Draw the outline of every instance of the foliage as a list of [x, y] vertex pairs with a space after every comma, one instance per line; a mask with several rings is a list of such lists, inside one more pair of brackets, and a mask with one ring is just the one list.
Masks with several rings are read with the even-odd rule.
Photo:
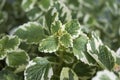
[[15, 79], [22, 80], [104, 80], [120, 80], [120, 56], [119, 51], [115, 52], [120, 45], [120, 26], [119, 22], [120, 10], [119, 8], [120, 4], [119, 0], [79, 0], [65, 0], [61, 1], [53, 0], [13, 0], [1, 0], [0, 3], [0, 70], [1, 68], [0, 75], [0, 80], [17, 80]]

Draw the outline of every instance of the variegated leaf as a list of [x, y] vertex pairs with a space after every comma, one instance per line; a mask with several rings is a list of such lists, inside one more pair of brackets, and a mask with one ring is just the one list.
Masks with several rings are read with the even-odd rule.
[[80, 61], [76, 63], [73, 67], [74, 72], [76, 73], [80, 80], [87, 80], [91, 78], [96, 72], [97, 69], [96, 66], [92, 65], [84, 64], [86, 63]]
[[6, 57], [7, 53], [8, 52], [4, 51], [0, 50], [0, 60], [2, 60]]
[[86, 35], [82, 35], [78, 37], [79, 38], [74, 39], [73, 44], [73, 52], [74, 54], [77, 58], [78, 59], [82, 60], [83, 62], [87, 62], [87, 60], [85, 54], [86, 49], [86, 45], [88, 41], [88, 37]]
[[72, 34], [70, 35], [74, 38], [78, 37], [81, 31], [79, 22], [77, 20], [73, 20], [68, 22], [65, 24], [65, 30], [70, 34]]
[[38, 3], [37, 3], [39, 7], [43, 10], [47, 10], [51, 5], [52, 4], [52, 0], [38, 0]]
[[32, 7], [33, 9], [37, 0], [22, 0], [22, 8], [26, 11], [28, 11], [32, 9]]
[[15, 79], [19, 80], [23, 80], [14, 73], [8, 70], [1, 70], [0, 73], [0, 80], [17, 80]]
[[93, 35], [92, 38], [87, 45], [87, 50], [89, 54], [94, 58], [92, 59], [96, 59], [95, 60], [102, 68], [106, 68], [110, 70], [112, 69], [115, 63], [115, 56], [113, 54], [115, 53], [107, 47], [108, 46], [103, 45], [99, 38], [95, 35]]
[[[35, 43], [39, 43], [45, 36], [44, 29], [43, 28], [39, 23], [35, 22], [29, 22], [27, 23], [26, 23], [20, 26], [19, 27], [14, 34], [18, 36], [20, 38], [28, 43], [33, 43], [31, 44]], [[21, 33], [22, 33], [22, 34], [21, 35]]]
[[70, 34], [66, 33], [61, 36], [60, 37], [60, 44], [65, 47], [68, 48], [68, 47], [72, 47], [73, 45], [73, 40]]
[[4, 36], [1, 40], [0, 38], [0, 43], [2, 50], [10, 50], [17, 49], [20, 43], [20, 41], [18, 37], [14, 36]]
[[74, 71], [71, 69], [67, 67], [63, 67], [63, 68], [60, 75], [60, 80], [78, 80], [78, 78]]
[[56, 21], [52, 23], [51, 27], [51, 31], [54, 35], [54, 33], [58, 33], [58, 32], [62, 27], [62, 23], [60, 21]]
[[29, 56], [28, 55], [25, 51], [21, 50], [14, 50], [9, 52], [8, 53], [6, 58], [6, 62], [8, 66], [13, 67], [18, 67], [24, 65], [26, 65], [27, 64], [29, 60]]
[[42, 40], [39, 45], [39, 48], [38, 48], [40, 52], [49, 53], [51, 53], [57, 51], [59, 47], [58, 38], [54, 36], [51, 36], [47, 37], [47, 38]]
[[51, 65], [47, 59], [46, 58], [38, 57], [30, 61], [27, 67], [26, 68], [25, 73], [24, 71], [25, 80], [50, 80], [50, 79], [53, 74], [52, 70]]
[[96, 76], [91, 79], [93, 80], [119, 80], [119, 79], [114, 73], [107, 70], [105, 70], [97, 72], [97, 75]]
[[64, 3], [61, 2], [63, 1], [56, 1], [52, 7], [50, 8], [46, 14], [45, 19], [46, 17], [46, 22], [49, 27], [51, 26], [51, 23], [57, 20], [59, 20], [63, 23], [64, 23], [71, 20], [71, 13], [67, 6], [66, 7]]
[[20, 43], [20, 41], [18, 37], [14, 36], [5, 36], [1, 39], [0, 40], [0, 60], [4, 59], [6, 56], [8, 51], [9, 52], [11, 50], [17, 49]]

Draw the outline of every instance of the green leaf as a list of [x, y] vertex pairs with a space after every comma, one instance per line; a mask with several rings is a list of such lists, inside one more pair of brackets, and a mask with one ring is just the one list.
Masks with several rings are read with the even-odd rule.
[[78, 80], [78, 78], [74, 71], [72, 69], [65, 67], [63, 67], [63, 68], [60, 75], [60, 80]]
[[80, 80], [87, 80], [91, 78], [91, 76], [93, 76], [96, 72], [96, 66], [92, 65], [84, 64], [86, 63], [80, 61], [76, 63], [73, 67], [74, 72], [76, 73]]
[[51, 31], [53, 34], [58, 32], [61, 28], [62, 27], [62, 23], [60, 21], [56, 21], [52, 23], [51, 27]]
[[45, 10], [49, 8], [51, 4], [52, 1], [48, 0], [38, 0], [38, 3], [37, 3], [39, 7], [43, 10]]
[[63, 54], [63, 58], [62, 56], [64, 62], [68, 64], [75, 62], [74, 61], [74, 55], [72, 53], [64, 52]]
[[97, 54], [98, 49], [99, 51], [99, 46], [104, 44], [102, 42], [100, 39], [96, 34], [92, 33], [92, 37], [90, 41], [88, 42], [87, 47], [87, 51], [90, 52], [92, 51], [92, 53]]
[[116, 52], [115, 54], [116, 58], [116, 62], [119, 66], [120, 64], [120, 47]]
[[2, 44], [0, 44], [0, 60], [2, 60], [6, 57], [7, 53], [7, 52], [4, 51], [2, 47]]
[[0, 60], [2, 60], [6, 57], [7, 53], [7, 52], [0, 50]]
[[57, 19], [58, 17], [58, 13], [56, 12], [52, 14], [52, 9], [49, 9], [46, 13], [45, 15], [46, 23], [48, 27], [49, 31], [51, 29], [51, 25], [53, 22], [59, 20]]
[[70, 35], [74, 38], [78, 37], [81, 31], [80, 29], [80, 25], [78, 21], [77, 20], [73, 20], [68, 22], [65, 24], [65, 30], [70, 34], [72, 34]]
[[1, 72], [0, 70], [0, 80], [17, 80], [15, 79], [20, 80], [21, 80], [17, 75], [10, 71], [6, 70], [2, 70]]
[[1, 0], [0, 3], [0, 10], [3, 8], [6, 2], [6, 0]]
[[30, 10], [26, 12], [26, 14], [29, 19], [29, 20], [34, 21], [38, 20], [42, 15], [43, 13], [40, 8], [36, 7], [35, 7]]
[[[9, 17], [7, 12], [5, 11], [1, 11], [0, 9], [0, 34], [3, 33], [5, 33], [8, 29], [8, 25], [7, 27], [8, 23], [7, 20], [8, 22], [8, 17]], [[6, 2], [6, 0], [1, 0], [2, 2]], [[0, 5], [1, 9], [3, 5], [1, 3]]]
[[8, 52], [6, 59], [6, 62], [8, 66], [13, 67], [18, 67], [24, 65], [26, 65], [28, 63], [29, 59], [29, 57], [25, 51], [21, 50], [15, 50]]
[[15, 69], [14, 73], [19, 73], [24, 71], [26, 67], [26, 65], [21, 65]]
[[[3, 11], [2, 12], [0, 11], [0, 25], [6, 22], [8, 18], [8, 16], [6, 12]], [[2, 29], [3, 27], [1, 26], [2, 28], [0, 28], [0, 29]], [[2, 30], [0, 30], [1, 32]], [[5, 26], [4, 26], [5, 27]]]
[[59, 12], [58, 13], [58, 19], [63, 23], [68, 22], [66, 21], [70, 21], [72, 16], [71, 17], [71, 12], [69, 8], [61, 1], [56, 1], [52, 7], [51, 6], [52, 12], [53, 13]]
[[[78, 38], [74, 39], [74, 41], [73, 41], [73, 53], [74, 53], [74, 55], [77, 57], [77, 59], [79, 59], [83, 61], [86, 62], [86, 57], [85, 57], [85, 53], [84, 53], [86, 51], [86, 45], [88, 41], [88, 37], [86, 35], [81, 35], [81, 36], [79, 36]], [[83, 59], [85, 59], [83, 60]], [[84, 60], [85, 60], [85, 61]]]
[[17, 49], [20, 43], [20, 41], [18, 37], [14, 36], [4, 36], [4, 38], [3, 36], [1, 40], [0, 38], [0, 60], [3, 60], [6, 56], [8, 51], [12, 50]]
[[51, 25], [51, 23], [55, 21], [59, 20], [63, 23], [64, 23], [71, 20], [71, 13], [67, 6], [63, 5], [65, 4], [61, 2], [63, 1], [56, 1], [53, 5], [52, 7], [51, 5], [51, 7], [46, 13], [45, 17], [47, 25], [50, 29]]
[[107, 70], [105, 70], [97, 72], [97, 75], [96, 76], [91, 79], [93, 80], [120, 80], [118, 78], [114, 73]]
[[104, 46], [100, 46], [99, 49], [98, 58], [103, 65], [108, 69], [110, 70], [114, 67], [115, 63], [115, 57], [112, 55], [114, 54], [108, 47]]
[[120, 64], [120, 56], [116, 56], [116, 62], [119, 66]]
[[58, 38], [54, 36], [49, 36], [51, 37], [47, 37], [47, 38], [42, 40], [39, 45], [39, 48], [38, 48], [40, 52], [49, 53], [51, 53], [57, 51], [59, 47], [58, 40]]
[[66, 33], [61, 36], [60, 37], [60, 44], [65, 47], [68, 48], [68, 47], [72, 47], [73, 45], [73, 41], [71, 35], [67, 33]]
[[86, 35], [82, 35], [78, 37], [79, 38], [74, 39], [73, 44], [73, 50], [74, 54], [78, 54], [85, 51], [86, 49], [86, 45], [88, 41], [88, 37]]
[[103, 45], [99, 38], [98, 37], [94, 35], [94, 37], [93, 35], [91, 41], [89, 41], [89, 43], [87, 45], [87, 50], [88, 52], [93, 58], [100, 66], [101, 67], [104, 69], [105, 68], [109, 69], [110, 71], [112, 69], [115, 63], [115, 58], [113, 54], [115, 53], [107, 47], [108, 46]]
[[[33, 43], [31, 44], [35, 43], [39, 43], [44, 37], [45, 39], [45, 35], [43, 27], [38, 23], [36, 22], [30, 22], [26, 23], [20, 26], [19, 27], [14, 34], [18, 36], [20, 38], [28, 43]], [[22, 34], [21, 35], [21, 33], [22, 33]]]
[[38, 57], [29, 62], [28, 66], [26, 68], [25, 73], [24, 71], [25, 80], [50, 80], [50, 79], [53, 74], [52, 70], [51, 65], [47, 59], [46, 58]]
[[20, 43], [20, 41], [18, 37], [14, 36], [4, 36], [1, 40], [0, 38], [0, 43], [2, 50], [6, 50], [9, 51], [10, 50], [17, 49]]
[[21, 5], [22, 7], [26, 12], [32, 9], [32, 7], [33, 9], [37, 0], [22, 0], [22, 4]]

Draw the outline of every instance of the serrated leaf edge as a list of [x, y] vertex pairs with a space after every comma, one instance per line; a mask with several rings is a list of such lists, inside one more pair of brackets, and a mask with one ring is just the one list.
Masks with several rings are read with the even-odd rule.
[[[73, 40], [71, 34], [70, 36], [70, 46], [69, 46], [65, 48], [72, 47], [73, 47]], [[61, 37], [59, 37], [58, 41], [59, 39], [59, 44], [62, 44], [60, 45], [65, 46], [60, 40]], [[62, 37], [64, 35], [63, 33]], [[68, 32], [68, 34], [69, 34], [69, 33]]]
[[[45, 49], [39, 52], [49, 53], [52, 53], [57, 51], [58, 50], [60, 45], [59, 46], [59, 42], [58, 45], [56, 49], [49, 51]], [[47, 39], [43, 39], [41, 42], [46, 40]], [[39, 48], [41, 45], [42, 44], [39, 44]], [[49, 36], [52, 37], [54, 36]]]

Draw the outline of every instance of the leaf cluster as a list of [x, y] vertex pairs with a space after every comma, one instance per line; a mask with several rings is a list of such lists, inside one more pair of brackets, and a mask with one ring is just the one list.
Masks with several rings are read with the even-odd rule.
[[94, 1], [86, 0], [65, 0], [61, 1], [53, 0], [24, 0], [20, 1], [14, 0], [12, 2], [9, 0], [1, 0], [0, 3], [0, 70], [1, 68], [0, 75], [0, 80], [58, 80], [120, 80], [120, 56], [118, 52], [118, 54], [114, 51], [112, 49], [116, 50], [119, 45], [119, 24], [119, 0], [92, 0]]

